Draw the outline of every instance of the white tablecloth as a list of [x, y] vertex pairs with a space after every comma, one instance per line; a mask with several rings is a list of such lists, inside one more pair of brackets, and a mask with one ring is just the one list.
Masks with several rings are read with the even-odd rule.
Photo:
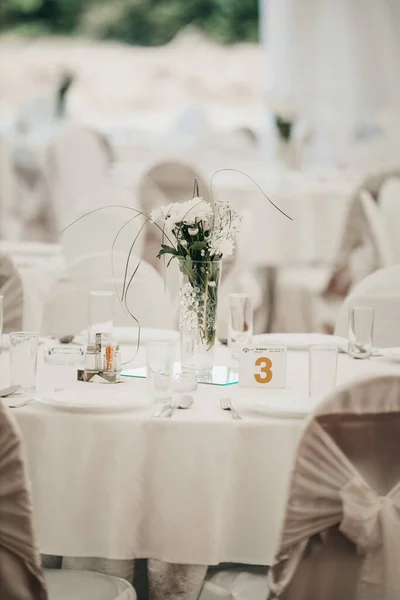
[[[137, 400], [137, 408], [129, 412], [108, 414], [68, 413], [37, 403], [13, 411], [24, 438], [32, 486], [37, 528], [41, 552], [55, 555], [125, 559], [148, 557], [171, 563], [196, 564], [213, 564], [228, 562], [271, 564], [279, 537], [291, 469], [304, 419], [276, 418], [253, 402], [255, 394], [273, 403], [278, 401], [311, 407], [308, 397], [308, 352], [288, 352], [288, 386], [286, 390], [263, 392], [200, 385], [192, 409], [178, 412], [169, 420], [150, 419], [154, 407], [146, 397], [146, 382], [131, 379], [118, 386], [108, 388], [110, 394], [128, 393]], [[71, 397], [75, 400], [95, 390], [94, 384], [76, 383], [74, 369], [40, 364], [39, 390], [45, 393], [56, 386], [70, 389]], [[380, 360], [356, 361], [342, 354], [339, 358], [338, 381], [373, 372], [400, 372], [400, 364]], [[233, 422], [230, 413], [220, 410], [219, 397], [231, 393], [244, 420]], [[7, 368], [1, 369], [4, 385]], [[9, 356], [2, 355], [3, 367]], [[139, 356], [135, 364], [143, 363]]]

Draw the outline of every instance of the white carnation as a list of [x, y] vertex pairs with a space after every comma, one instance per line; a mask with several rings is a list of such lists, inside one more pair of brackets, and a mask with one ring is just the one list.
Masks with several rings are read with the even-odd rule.
[[229, 256], [233, 254], [234, 244], [233, 240], [221, 238], [217, 240], [211, 240], [210, 245], [210, 254], [212, 255], [219, 254], [223, 256]]
[[158, 208], [153, 210], [150, 214], [150, 219], [152, 222], [165, 221], [173, 220], [173, 216], [175, 211], [174, 207], [175, 205], [174, 203], [170, 203], [170, 204], [162, 206]]
[[180, 220], [176, 222], [183, 222], [188, 225], [193, 225], [197, 222], [202, 221], [206, 221], [208, 217], [212, 216], [212, 208], [210, 204], [199, 197], [196, 197], [192, 199], [179, 205], [181, 210], [180, 211]]
[[199, 197], [196, 197], [188, 201], [181, 203], [172, 203], [161, 207], [152, 211], [150, 218], [153, 222], [165, 221], [165, 226], [171, 231], [177, 223], [184, 223], [187, 225], [193, 225], [197, 222], [204, 221], [212, 214], [212, 209], [210, 204]]

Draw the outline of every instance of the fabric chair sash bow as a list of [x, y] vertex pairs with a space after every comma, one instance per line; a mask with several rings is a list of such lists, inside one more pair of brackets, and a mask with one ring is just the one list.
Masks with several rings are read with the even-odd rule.
[[340, 492], [340, 496], [343, 502], [343, 519], [340, 526], [340, 531], [350, 539], [357, 547], [358, 553], [362, 555], [382, 545], [382, 521], [383, 513], [388, 517], [393, 509], [393, 499], [389, 496], [380, 496], [360, 478], [355, 478], [345, 485]]
[[269, 583], [273, 599], [282, 596], [289, 585], [306, 550], [309, 540], [317, 534], [321, 534], [335, 525], [357, 547], [357, 552], [362, 558], [361, 574], [358, 586], [357, 600], [395, 600], [400, 597], [400, 587], [396, 559], [400, 554], [400, 484], [396, 485], [387, 495], [381, 496], [368, 485], [355, 467], [316, 419], [310, 422], [298, 456], [286, 517], [280, 553], [276, 560], [280, 570], [271, 569], [269, 573]]

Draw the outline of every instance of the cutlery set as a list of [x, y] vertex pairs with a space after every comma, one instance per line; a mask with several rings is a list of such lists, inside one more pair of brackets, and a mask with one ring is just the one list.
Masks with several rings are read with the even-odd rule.
[[[171, 418], [176, 409], [188, 409], [193, 403], [193, 397], [189, 395], [184, 395], [179, 398], [178, 402], [167, 405], [164, 406], [151, 415], [154, 418]], [[230, 397], [225, 397], [220, 399], [220, 406], [222, 410], [230, 411], [234, 420], [241, 420], [242, 418], [233, 406]]]
[[[17, 395], [15, 403], [8, 403], [7, 406], [14, 409], [24, 407], [33, 402], [39, 400], [38, 396], [23, 397], [18, 401], [19, 396]], [[19, 385], [16, 385], [0, 390], [0, 398], [8, 398], [14, 395], [20, 390], [21, 386]], [[63, 391], [63, 388], [55, 388], [54, 392], [58, 392]]]
[[[153, 418], [171, 418], [176, 409], [187, 409], [191, 407], [194, 401], [192, 396], [188, 395], [183, 395], [179, 397], [178, 402], [163, 406], [152, 415]], [[220, 399], [220, 405], [222, 410], [230, 411], [234, 420], [241, 420], [242, 418], [233, 406], [230, 397], [224, 397]], [[16, 385], [0, 390], [0, 398], [7, 398], [18, 392], [21, 386]], [[37, 400], [37, 397], [32, 396], [14, 404], [8, 404], [9, 408], [21, 408]], [[53, 391], [58, 392], [63, 391], [63, 388], [57, 388]]]
[[228, 397], [222, 397], [220, 400], [220, 405], [222, 410], [224, 410], [231, 411], [232, 415], [233, 420], [241, 420], [242, 418], [233, 406], [231, 399]]

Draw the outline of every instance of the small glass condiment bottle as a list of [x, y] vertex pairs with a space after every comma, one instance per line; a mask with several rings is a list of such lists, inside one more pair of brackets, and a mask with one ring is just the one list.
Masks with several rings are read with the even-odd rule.
[[85, 360], [85, 370], [90, 371], [99, 371], [101, 368], [101, 355], [98, 353], [96, 345], [88, 345], [86, 349]]
[[119, 375], [121, 371], [121, 354], [120, 349], [118, 343], [115, 347], [115, 354], [114, 358], [115, 362], [114, 369]]

